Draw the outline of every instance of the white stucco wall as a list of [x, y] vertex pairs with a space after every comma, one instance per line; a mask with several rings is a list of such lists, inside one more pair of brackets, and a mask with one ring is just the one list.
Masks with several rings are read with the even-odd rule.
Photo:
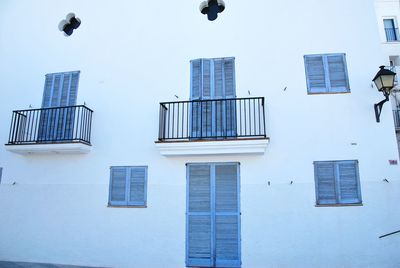
[[[0, 189], [0, 260], [29, 261], [121, 267], [185, 267], [185, 162], [241, 162], [242, 255], [243, 267], [395, 267], [400, 266], [400, 236], [377, 239], [381, 235], [400, 229], [398, 209], [400, 198], [400, 170], [398, 166], [390, 166], [388, 160], [399, 159], [391, 111], [384, 108], [379, 125], [375, 121], [373, 106], [381, 97], [371, 85], [371, 80], [384, 60], [372, 0], [280, 1], [227, 1], [226, 11], [213, 24], [200, 14], [197, 1], [67, 1], [20, 1], [2, 0], [0, 4], [0, 102], [0, 141], [7, 143], [11, 110], [40, 107], [45, 74], [58, 71], [81, 70], [78, 94], [78, 104], [86, 103], [94, 111], [92, 135], [93, 150], [87, 155], [36, 155], [22, 156], [0, 149], [0, 166], [4, 168]], [[176, 100], [175, 94], [185, 101], [189, 96], [189, 61], [194, 58], [236, 56], [237, 97], [256, 96], [266, 96], [268, 134], [271, 140], [266, 153], [261, 156], [215, 156], [166, 158], [161, 156], [154, 143], [157, 138], [159, 102]], [[313, 161], [359, 159], [363, 207], [315, 207]], [[351, 90], [351, 94], [307, 95], [303, 54], [346, 53]], [[148, 207], [140, 209], [107, 208], [109, 167], [115, 165], [145, 165], [149, 166]], [[57, 28], [58, 23], [72, 10], [82, 21], [82, 25], [71, 37], [65, 38]]]

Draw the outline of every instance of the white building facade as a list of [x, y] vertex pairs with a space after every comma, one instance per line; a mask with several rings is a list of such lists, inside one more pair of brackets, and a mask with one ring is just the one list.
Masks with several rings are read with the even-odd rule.
[[[120, 1], [116, 3], [101, 1], [51, 1], [19, 2], [7, 0], [0, 3], [0, 68], [1, 72], [0, 139], [5, 144], [0, 151], [0, 260], [114, 267], [399, 267], [399, 234], [378, 238], [399, 230], [400, 173], [398, 153], [391, 109], [383, 109], [380, 124], [375, 121], [373, 105], [382, 97], [370, 82], [381, 64], [388, 64], [381, 47], [373, 0], [279, 1], [226, 2], [226, 9], [212, 22], [199, 12], [197, 1]], [[56, 27], [71, 11], [82, 23], [68, 38]]]
[[[400, 1], [376, 0], [375, 2], [380, 38], [384, 55], [386, 59], [385, 65], [389, 66], [391, 70], [397, 73], [400, 73], [400, 34], [399, 29], [400, 7]], [[399, 92], [400, 88], [398, 84], [398, 79], [396, 79], [396, 86], [391, 95], [392, 107], [397, 138], [399, 151], [400, 154], [400, 96]]]

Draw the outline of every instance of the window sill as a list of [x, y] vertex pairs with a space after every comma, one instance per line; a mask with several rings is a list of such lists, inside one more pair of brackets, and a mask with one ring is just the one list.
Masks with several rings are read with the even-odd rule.
[[350, 207], [359, 206], [363, 206], [363, 203], [356, 203], [354, 204], [316, 204], [315, 207]]
[[352, 91], [348, 91], [344, 92], [307, 92], [307, 95], [323, 95], [336, 94], [334, 95], [339, 94], [350, 94], [351, 92]]
[[147, 208], [147, 205], [141, 205], [143, 206], [137, 205], [122, 206], [116, 205], [107, 205], [108, 208]]

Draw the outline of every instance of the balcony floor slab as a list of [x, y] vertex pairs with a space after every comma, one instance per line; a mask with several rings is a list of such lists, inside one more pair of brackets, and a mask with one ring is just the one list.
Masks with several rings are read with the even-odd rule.
[[6, 150], [14, 153], [26, 155], [29, 154], [83, 154], [91, 152], [91, 145], [86, 144], [82, 143], [52, 143], [50, 144], [31, 144], [5, 145]]
[[267, 146], [269, 142], [269, 138], [263, 138], [261, 139], [242, 139], [232, 140], [210, 141], [189, 141], [167, 142], [156, 142], [156, 146], [159, 150], [162, 155], [167, 157], [176, 156], [191, 156], [214, 155], [261, 155], [265, 153]]

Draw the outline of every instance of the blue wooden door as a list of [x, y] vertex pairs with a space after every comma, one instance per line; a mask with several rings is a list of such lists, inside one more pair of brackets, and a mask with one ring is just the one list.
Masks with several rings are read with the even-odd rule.
[[203, 164], [188, 164], [187, 169], [187, 211], [186, 234], [186, 262], [187, 266], [213, 267], [241, 267], [240, 233], [239, 176], [239, 165], [236, 163], [205, 163]]
[[74, 72], [58, 73], [47, 74], [46, 76], [42, 104], [42, 108], [50, 108], [41, 111], [38, 133], [38, 141], [56, 141], [71, 140], [73, 137], [73, 133], [75, 118], [75, 107], [69, 107], [76, 105], [77, 93], [79, 78], [79, 71]]
[[216, 58], [214, 59], [199, 59], [191, 61], [191, 101], [193, 101], [191, 107], [191, 118], [190, 122], [191, 126], [191, 137], [196, 139], [207, 138], [215, 138], [236, 137], [236, 95], [234, 58]]

